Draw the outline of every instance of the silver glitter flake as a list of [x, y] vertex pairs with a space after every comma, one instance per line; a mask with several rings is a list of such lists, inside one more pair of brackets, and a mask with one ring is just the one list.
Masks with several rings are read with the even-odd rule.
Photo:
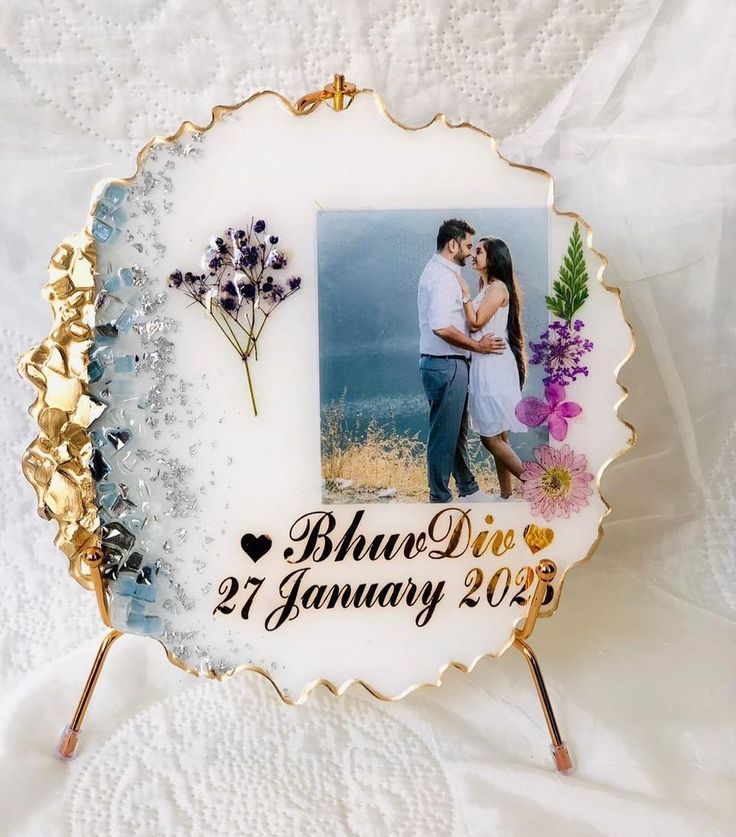
[[[155, 587], [155, 601], [144, 604], [144, 616], [162, 619], [164, 644], [182, 659], [195, 659], [193, 664], [229, 672], [232, 662], [212, 653], [204, 640], [192, 650], [200, 631], [178, 632], [173, 615], [196, 609], [195, 602], [201, 602], [203, 581], [209, 592], [213, 582], [209, 579], [208, 564], [196, 553], [184, 556], [178, 554], [189, 539], [200, 541], [204, 534], [197, 521], [200, 481], [193, 482], [193, 471], [156, 440], [178, 439], [186, 421], [192, 427], [204, 417], [196, 389], [175, 374], [175, 344], [170, 338], [180, 327], [175, 318], [162, 316], [169, 294], [165, 285], [170, 265], [158, 264], [171, 258], [161, 237], [163, 214], [171, 212], [176, 200], [173, 176], [180, 166], [194, 165], [183, 158], [196, 158], [203, 149], [201, 132], [186, 132], [178, 143], [158, 143], [148, 149], [142, 167], [128, 188], [127, 223], [121, 224], [122, 233], [108, 275], [123, 267], [132, 269], [138, 316], [125, 338], [125, 351], [136, 356], [136, 380], [139, 384], [137, 407], [130, 405], [130, 416], [136, 415], [132, 442], [120, 433], [105, 441], [109, 448], [118, 447], [111, 478], [118, 486], [113, 511], [129, 522], [136, 538], [135, 549], [143, 555], [148, 569], [156, 572], [145, 578]], [[187, 564], [198, 583], [190, 592], [183, 585], [180, 567]], [[97, 399], [115, 402], [105, 380], [93, 393]], [[188, 438], [183, 455], [192, 459], [202, 447]], [[124, 477], [115, 470], [127, 450], [128, 471]], [[115, 581], [110, 582], [111, 593], [116, 596]]]
[[147, 291], [142, 291], [140, 298], [140, 307], [145, 315], [152, 313], [157, 308], [161, 306], [166, 300], [167, 296], [165, 292], [160, 292], [154, 295]]
[[157, 333], [174, 332], [178, 330], [178, 322], [172, 318], [164, 317], [154, 317], [144, 323], [133, 325], [133, 329], [139, 334], [148, 338]]

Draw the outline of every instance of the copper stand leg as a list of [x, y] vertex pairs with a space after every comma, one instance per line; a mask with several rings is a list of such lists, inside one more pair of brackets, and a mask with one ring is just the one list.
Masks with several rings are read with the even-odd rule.
[[566, 743], [562, 740], [539, 664], [533, 651], [525, 641], [517, 636], [513, 645], [520, 650], [526, 659], [532, 676], [543, 711], [552, 742], [551, 749], [557, 771], [566, 774], [573, 772], [573, 764]]
[[71, 722], [64, 730], [56, 749], [56, 754], [60, 759], [67, 760], [74, 758], [78, 742], [82, 724], [98, 679], [112, 643], [123, 634], [116, 630], [111, 630], [103, 640], [99, 648], [94, 662], [89, 674], [73, 717]]

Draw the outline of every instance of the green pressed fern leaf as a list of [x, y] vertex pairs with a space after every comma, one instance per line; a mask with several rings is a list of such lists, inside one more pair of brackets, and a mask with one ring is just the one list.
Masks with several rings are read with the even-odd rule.
[[576, 222], [571, 235], [567, 251], [560, 267], [559, 277], [553, 284], [552, 295], [546, 297], [546, 305], [551, 312], [561, 319], [569, 323], [588, 297], [588, 276], [578, 222]]

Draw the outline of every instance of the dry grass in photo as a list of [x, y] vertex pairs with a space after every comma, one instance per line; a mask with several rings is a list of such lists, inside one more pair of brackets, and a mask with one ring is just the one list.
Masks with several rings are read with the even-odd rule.
[[[426, 444], [417, 434], [412, 436], [400, 434], [396, 429], [394, 416], [390, 414], [388, 425], [381, 425], [374, 420], [362, 427], [362, 417], [359, 413], [350, 426], [345, 415], [345, 391], [342, 396], [336, 404], [326, 410], [322, 433], [323, 502], [328, 503], [398, 502], [428, 502], [428, 490], [426, 464]], [[472, 435], [469, 450], [475, 462], [475, 472], [483, 490], [489, 493], [498, 492], [498, 482], [489, 459], [485, 456], [477, 436]]]

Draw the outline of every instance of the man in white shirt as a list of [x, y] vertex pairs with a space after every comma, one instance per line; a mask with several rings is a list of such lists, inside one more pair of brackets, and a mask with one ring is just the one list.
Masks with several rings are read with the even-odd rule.
[[465, 501], [478, 502], [491, 499], [480, 490], [471, 469], [467, 447], [468, 417], [467, 407], [469, 368], [473, 353], [502, 353], [505, 346], [505, 340], [489, 334], [479, 341], [471, 338], [463, 308], [464, 298], [457, 278], [461, 268], [472, 251], [474, 230], [466, 221], [450, 218], [440, 226], [437, 238], [437, 251], [428, 262], [420, 277], [417, 297], [420, 334], [420, 373], [430, 409], [427, 455], [430, 502], [448, 502], [453, 498], [449, 488], [450, 474], [454, 477], [460, 495]]

